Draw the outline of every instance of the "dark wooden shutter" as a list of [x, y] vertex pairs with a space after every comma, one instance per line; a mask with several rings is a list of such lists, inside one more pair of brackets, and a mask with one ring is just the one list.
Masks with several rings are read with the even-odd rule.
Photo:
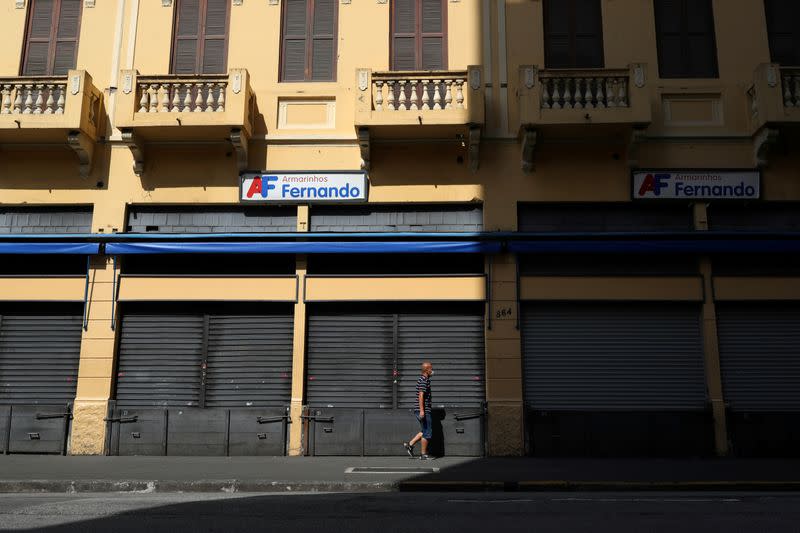
[[796, 0], [765, 0], [765, 7], [770, 46], [771, 60], [782, 65], [800, 66], [800, 30], [797, 23], [800, 18], [800, 3]]
[[58, 76], [67, 74], [68, 70], [74, 69], [76, 65], [80, 23], [81, 13], [81, 0], [61, 0], [53, 55], [52, 74]]
[[228, 30], [229, 0], [179, 0], [176, 10], [172, 64], [172, 74], [224, 74], [226, 69]]
[[335, 69], [336, 61], [335, 57], [336, 19], [336, 10], [337, 0], [313, 0], [312, 46], [310, 62], [311, 66], [311, 79], [317, 81], [327, 81], [335, 79]]
[[665, 78], [713, 78], [718, 76], [713, 16], [711, 0], [655, 0], [655, 17], [658, 48], [660, 77]]
[[604, 63], [601, 4], [599, 0], [548, 0], [545, 4], [545, 32], [546, 64], [548, 68], [602, 68]]
[[205, 21], [203, 31], [203, 44], [201, 52], [202, 60], [202, 74], [221, 74], [226, 72], [226, 55], [228, 28], [228, 7], [231, 0], [206, 0]]
[[392, 47], [391, 68], [396, 71], [413, 70], [441, 70], [447, 68], [446, 39], [447, 32], [446, 15], [446, 4], [444, 0], [394, 0], [392, 6], [392, 34], [391, 41]]
[[441, 70], [446, 68], [445, 53], [445, 26], [444, 22], [446, 5], [442, 0], [419, 0], [421, 25], [420, 48], [419, 56], [421, 60], [419, 67], [423, 70]]
[[282, 81], [303, 81], [305, 77], [307, 22], [307, 0], [284, 0], [284, 7], [282, 55]]
[[283, 9], [281, 67], [281, 81], [334, 81], [336, 77], [336, 45], [338, 0], [285, 0]]
[[50, 75], [65, 75], [68, 70], [75, 68], [76, 64], [81, 14], [81, 0], [32, 0], [30, 10], [22, 74], [27, 76]]
[[172, 70], [173, 74], [197, 74], [198, 52], [198, 43], [200, 35], [200, 7], [201, 0], [179, 0], [177, 7], [176, 23], [174, 37]]

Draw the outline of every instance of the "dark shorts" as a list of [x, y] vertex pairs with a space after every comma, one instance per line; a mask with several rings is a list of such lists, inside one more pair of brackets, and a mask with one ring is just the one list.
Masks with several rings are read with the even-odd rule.
[[426, 412], [424, 418], [420, 417], [418, 411], [415, 415], [420, 425], [420, 429], [422, 433], [423, 439], [430, 440], [432, 437], [432, 420], [430, 412]]

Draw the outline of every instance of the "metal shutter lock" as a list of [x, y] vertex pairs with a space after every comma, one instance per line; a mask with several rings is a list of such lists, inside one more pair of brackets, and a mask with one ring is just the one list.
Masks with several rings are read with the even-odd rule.
[[259, 440], [263, 440], [267, 439], [267, 434], [265, 433], [259, 433], [258, 432], [257, 437]]
[[36, 432], [27, 433], [30, 440], [40, 440], [40, 433]]
[[132, 438], [137, 439], [141, 438], [141, 436], [140, 432], [131, 432], [131, 434]]

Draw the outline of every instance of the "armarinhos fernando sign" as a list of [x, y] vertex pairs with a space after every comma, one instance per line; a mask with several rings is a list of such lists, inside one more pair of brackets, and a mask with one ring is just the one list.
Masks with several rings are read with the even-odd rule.
[[633, 199], [718, 199], [751, 200], [760, 198], [760, 173], [756, 171], [707, 170], [677, 171], [654, 171], [638, 171], [633, 174], [632, 187]]
[[361, 171], [336, 172], [327, 171], [323, 172], [280, 172], [246, 173], [241, 176], [240, 193], [240, 203], [322, 203], [366, 202], [368, 197], [368, 186], [366, 173]]

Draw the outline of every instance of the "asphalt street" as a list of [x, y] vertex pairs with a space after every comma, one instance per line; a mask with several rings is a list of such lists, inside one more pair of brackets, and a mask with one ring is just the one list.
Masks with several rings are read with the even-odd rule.
[[85, 531], [144, 532], [219, 532], [242, 531], [330, 532], [346, 531], [361, 532], [516, 532], [676, 532], [800, 532], [800, 494], [712, 493], [520, 493], [415, 493], [258, 495], [250, 494], [90, 494], [68, 495], [44, 494], [0, 494], [0, 531], [81, 532]]

